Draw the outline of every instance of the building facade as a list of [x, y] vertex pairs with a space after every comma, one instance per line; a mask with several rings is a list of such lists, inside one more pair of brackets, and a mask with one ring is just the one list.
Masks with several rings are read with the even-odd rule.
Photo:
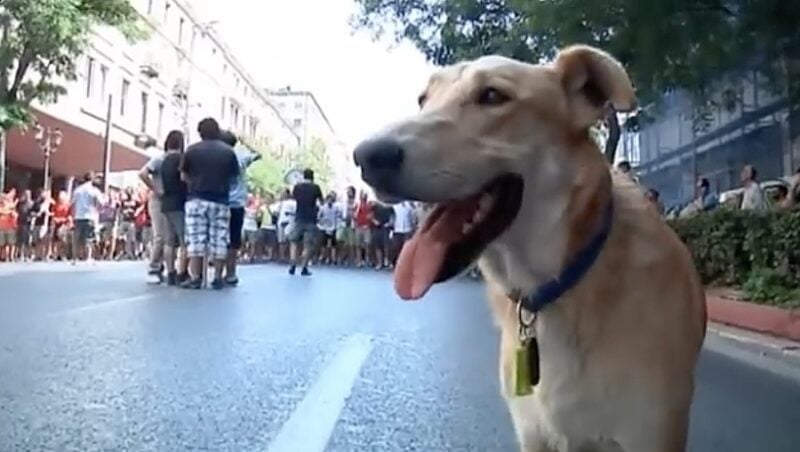
[[712, 96], [714, 106], [701, 123], [697, 121], [695, 105], [687, 94], [678, 92], [668, 94], [650, 115], [654, 120], [645, 122], [638, 133], [638, 142], [636, 170], [643, 184], [660, 191], [662, 200], [667, 207], [687, 202], [694, 196], [695, 185], [698, 178], [708, 178], [713, 190], [719, 193], [740, 186], [739, 176], [743, 165], [751, 164], [758, 168], [760, 180], [776, 179], [791, 174], [800, 163], [800, 116], [790, 116], [788, 98], [768, 83], [764, 74], [756, 69], [746, 69], [721, 81]]
[[327, 156], [334, 174], [333, 187], [329, 187], [340, 192], [350, 185], [354, 185], [356, 181], [353, 174], [354, 165], [348, 147], [338, 137], [332, 125], [321, 106], [312, 92], [293, 90], [289, 87], [274, 91], [268, 91], [270, 98], [280, 113], [288, 122], [299, 138], [301, 143], [300, 150], [309, 149], [314, 140], [320, 140], [324, 143]]
[[[68, 91], [54, 104], [34, 104], [37, 120], [42, 126], [61, 130], [63, 139], [51, 162], [54, 189], [64, 185], [67, 178], [91, 171], [102, 171], [104, 167], [104, 149], [106, 124], [110, 121], [111, 139], [110, 168], [113, 172], [139, 169], [153, 153], [158, 153], [167, 133], [172, 129], [184, 130], [190, 142], [197, 139], [196, 123], [204, 117], [214, 117], [224, 126], [251, 140], [266, 139], [287, 147], [300, 145], [300, 138], [214, 30], [214, 22], [204, 21], [193, 12], [188, 2], [173, 0], [130, 0], [151, 32], [148, 39], [131, 44], [116, 30], [100, 27], [93, 31], [90, 47], [78, 63], [78, 80], [64, 83]], [[42, 185], [44, 160], [43, 153], [31, 132], [13, 131], [8, 136], [9, 185], [37, 187]]]

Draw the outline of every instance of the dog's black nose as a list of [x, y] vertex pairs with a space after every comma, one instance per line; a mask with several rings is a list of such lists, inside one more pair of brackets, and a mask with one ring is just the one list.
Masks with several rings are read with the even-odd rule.
[[379, 172], [384, 174], [396, 172], [401, 168], [404, 158], [404, 150], [400, 144], [396, 140], [385, 138], [367, 140], [358, 145], [354, 151], [353, 155], [355, 164], [362, 168], [362, 172], [367, 173]]

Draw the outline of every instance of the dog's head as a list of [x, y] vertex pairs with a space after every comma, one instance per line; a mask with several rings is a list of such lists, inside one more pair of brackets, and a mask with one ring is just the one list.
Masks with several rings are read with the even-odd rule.
[[405, 247], [396, 271], [397, 291], [405, 298], [418, 298], [435, 282], [446, 280], [468, 267], [488, 245], [499, 242], [515, 229], [526, 228], [527, 233], [536, 235], [537, 221], [546, 223], [564, 211], [579, 179], [586, 176], [586, 166], [604, 166], [599, 173], [608, 175], [601, 154], [589, 141], [589, 128], [608, 113], [610, 106], [620, 112], [635, 108], [635, 95], [629, 79], [621, 65], [606, 53], [586, 46], [574, 46], [561, 52], [552, 65], [536, 66], [497, 56], [490, 56], [445, 68], [433, 75], [419, 99], [421, 111], [412, 117], [392, 125], [355, 148], [354, 158], [365, 180], [383, 200], [413, 199], [437, 205], [414, 239]]

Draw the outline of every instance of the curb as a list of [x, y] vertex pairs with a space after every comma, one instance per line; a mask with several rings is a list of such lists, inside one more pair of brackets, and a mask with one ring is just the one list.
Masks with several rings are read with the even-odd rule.
[[762, 305], [723, 298], [716, 295], [706, 294], [706, 299], [708, 319], [715, 322], [729, 325], [740, 328], [796, 341], [800, 341], [800, 310], [787, 310], [772, 306]]

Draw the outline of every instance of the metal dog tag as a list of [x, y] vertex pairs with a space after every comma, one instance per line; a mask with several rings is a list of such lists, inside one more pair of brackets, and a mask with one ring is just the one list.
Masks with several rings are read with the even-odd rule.
[[529, 360], [528, 344], [523, 343], [515, 350], [514, 379], [514, 395], [518, 397], [529, 395], [533, 393], [533, 386], [531, 380], [531, 376], [530, 372], [531, 368]]
[[533, 393], [534, 387], [538, 384], [540, 377], [540, 370], [538, 340], [536, 340], [535, 329], [536, 313], [534, 313], [530, 319], [526, 321], [521, 303], [517, 295], [517, 312], [519, 329], [518, 333], [519, 337], [519, 345], [515, 351], [514, 364], [514, 395], [519, 397], [529, 395]]
[[527, 348], [527, 352], [528, 358], [527, 358], [529, 369], [529, 376], [530, 382], [533, 387], [537, 386], [540, 380], [540, 360], [538, 343], [537, 338], [533, 337], [528, 341]]

